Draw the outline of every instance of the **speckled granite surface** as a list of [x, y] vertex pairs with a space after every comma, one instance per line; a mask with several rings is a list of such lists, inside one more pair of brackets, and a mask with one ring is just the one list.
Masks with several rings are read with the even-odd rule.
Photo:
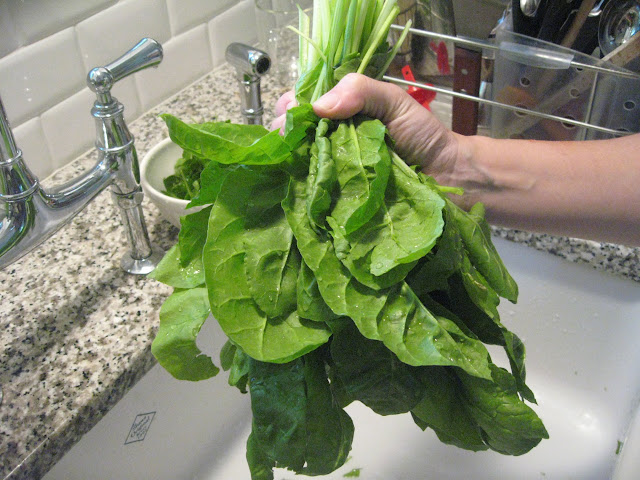
[[[126, 245], [119, 217], [108, 193], [104, 192], [65, 228], [31, 254], [0, 273], [0, 382], [4, 390], [4, 401], [0, 408], [0, 478], [33, 480], [39, 478], [85, 433], [155, 364], [149, 348], [157, 324], [158, 310], [171, 289], [154, 281], [124, 274], [117, 265]], [[167, 112], [198, 123], [215, 117], [240, 122], [239, 101], [232, 72], [226, 67], [222, 67], [129, 125], [134, 136], [140, 157], [168, 134], [157, 114]], [[640, 281], [640, 250], [494, 228], [495, 234], [568, 259]], [[145, 200], [146, 218], [152, 240], [166, 250], [175, 242], [178, 230], [159, 217], [154, 206]], [[43, 183], [52, 184], [71, 177], [92, 163], [95, 154], [88, 154]], [[263, 98], [266, 110], [272, 108], [281, 91], [266, 78], [263, 82]], [[266, 112], [265, 123], [272, 117]]]

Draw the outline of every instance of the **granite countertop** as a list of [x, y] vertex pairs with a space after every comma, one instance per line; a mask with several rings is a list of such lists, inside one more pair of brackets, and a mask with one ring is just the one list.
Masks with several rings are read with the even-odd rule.
[[[37, 249], [0, 273], [0, 347], [2, 354], [0, 381], [4, 391], [4, 399], [0, 409], [0, 478], [15, 480], [40, 478], [85, 433], [156, 363], [149, 349], [158, 323], [159, 308], [170, 291], [169, 287], [144, 277], [128, 275], [119, 268], [119, 261], [127, 246], [119, 216], [107, 191], [103, 193], [67, 226]], [[157, 114], [166, 112], [196, 122], [217, 119], [240, 122], [239, 101], [233, 72], [224, 65], [129, 125], [140, 157], [168, 134]], [[640, 249], [499, 229], [493, 229], [496, 235], [581, 263], [640, 282]], [[152, 241], [166, 250], [176, 242], [178, 230], [160, 217], [155, 207], [145, 199], [145, 216]], [[71, 178], [95, 162], [95, 152], [90, 152], [43, 182], [46, 186]], [[266, 77], [262, 83], [266, 125], [271, 121], [270, 111], [283, 90]]]

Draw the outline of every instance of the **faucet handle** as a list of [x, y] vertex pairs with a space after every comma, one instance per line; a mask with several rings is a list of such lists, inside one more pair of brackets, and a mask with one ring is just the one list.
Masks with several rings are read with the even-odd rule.
[[131, 74], [146, 68], [157, 65], [162, 61], [163, 55], [162, 46], [155, 40], [151, 38], [142, 38], [133, 48], [117, 59], [105, 66], [92, 69], [87, 76], [87, 83], [90, 89], [93, 91], [107, 103], [110, 99], [109, 93], [114, 83]]

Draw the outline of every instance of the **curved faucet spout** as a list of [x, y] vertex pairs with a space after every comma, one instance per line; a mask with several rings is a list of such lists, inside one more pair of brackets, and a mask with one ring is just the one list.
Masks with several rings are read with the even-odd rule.
[[0, 205], [3, 209], [0, 213], [0, 269], [14, 262], [44, 242], [74, 218], [88, 203], [113, 182], [114, 174], [114, 169], [106, 167], [102, 161], [76, 181], [49, 192], [38, 186], [34, 191], [26, 195], [15, 195], [0, 194]]

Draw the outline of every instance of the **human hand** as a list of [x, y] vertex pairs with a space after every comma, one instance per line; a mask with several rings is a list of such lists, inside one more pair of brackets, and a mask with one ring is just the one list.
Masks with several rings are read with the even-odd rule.
[[[425, 172], [450, 184], [457, 158], [459, 157], [459, 137], [448, 129], [434, 116], [397, 85], [374, 80], [363, 75], [355, 74], [348, 74], [329, 92], [316, 101], [313, 105], [315, 113], [322, 117], [337, 119], [349, 118], [359, 112], [371, 117], [380, 119], [387, 127], [395, 143], [396, 152], [408, 163], [420, 165]], [[294, 93], [291, 91], [282, 96], [276, 104], [276, 119], [271, 128], [281, 128], [285, 121], [286, 110], [296, 105]]]

